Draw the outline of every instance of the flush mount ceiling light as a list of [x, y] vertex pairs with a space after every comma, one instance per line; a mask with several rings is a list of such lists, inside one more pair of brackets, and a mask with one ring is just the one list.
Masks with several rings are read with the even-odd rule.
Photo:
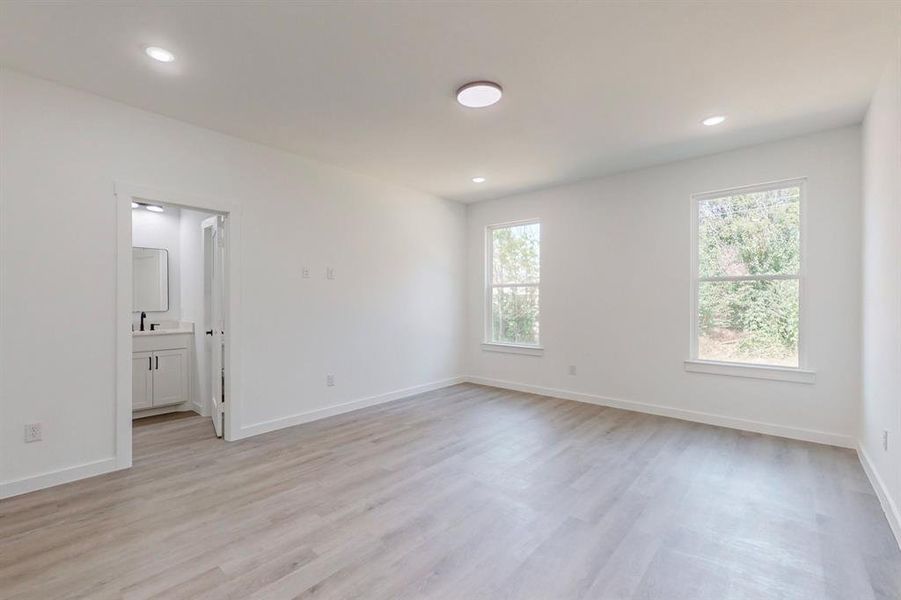
[[164, 212], [164, 210], [161, 206], [153, 205], [146, 205], [146, 208], [148, 211], [160, 213]]
[[145, 54], [154, 60], [165, 63], [169, 63], [174, 61], [175, 57], [173, 53], [163, 48], [154, 46], [145, 47]]
[[480, 183], [484, 183], [486, 180], [486, 178], [482, 176], [472, 177], [472, 182], [475, 183], [479, 184]]
[[461, 105], [471, 108], [483, 108], [494, 104], [500, 100], [503, 92], [501, 86], [496, 83], [487, 81], [477, 81], [468, 83], [459, 88], [456, 94], [457, 100]]
[[702, 124], [709, 127], [718, 125], [722, 123], [726, 120], [726, 116], [722, 115], [715, 115], [706, 118], [702, 120]]

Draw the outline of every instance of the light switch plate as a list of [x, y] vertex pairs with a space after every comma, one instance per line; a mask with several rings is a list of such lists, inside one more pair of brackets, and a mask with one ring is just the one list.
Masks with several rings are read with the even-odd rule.
[[27, 443], [40, 441], [42, 438], [42, 428], [41, 423], [30, 423], [25, 425], [24, 440]]

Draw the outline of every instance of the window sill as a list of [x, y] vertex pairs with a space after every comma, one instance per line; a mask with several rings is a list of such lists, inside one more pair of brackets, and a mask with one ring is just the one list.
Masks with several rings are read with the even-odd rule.
[[689, 372], [771, 380], [809, 384], [815, 383], [815, 371], [796, 368], [721, 362], [698, 360], [686, 360], [684, 364], [685, 370]]
[[540, 346], [517, 345], [511, 344], [487, 343], [483, 342], [481, 345], [482, 351], [538, 356], [542, 356], [544, 352], [544, 348]]

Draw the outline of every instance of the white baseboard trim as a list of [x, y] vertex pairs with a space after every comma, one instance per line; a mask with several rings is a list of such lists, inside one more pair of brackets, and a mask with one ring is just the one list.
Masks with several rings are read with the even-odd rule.
[[676, 408], [660, 405], [605, 397], [597, 395], [481, 377], [470, 376], [465, 379], [469, 382], [494, 387], [535, 394], [661, 416], [787, 438], [853, 449], [857, 443], [852, 436], [773, 424], [697, 411]]
[[901, 548], [901, 512], [889, 494], [884, 482], [880, 476], [868, 454], [862, 444], [858, 443], [857, 447], [857, 451], [860, 462], [870, 482], [876, 493], [899, 548]]
[[319, 409], [244, 426], [240, 429], [239, 436], [235, 439], [240, 439], [333, 416], [427, 392], [455, 385], [465, 381], [464, 377], [454, 377], [447, 379], [377, 395]]
[[15, 480], [0, 482], [0, 499], [19, 495], [103, 474], [117, 470], [117, 462], [115, 457], [108, 458], [73, 466], [58, 470]]

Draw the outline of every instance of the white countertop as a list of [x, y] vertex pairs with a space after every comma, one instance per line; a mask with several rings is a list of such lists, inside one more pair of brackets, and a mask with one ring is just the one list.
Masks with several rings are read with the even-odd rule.
[[181, 322], [176, 325], [158, 328], [153, 331], [149, 330], [149, 324], [145, 324], [145, 331], [134, 330], [132, 333], [134, 337], [153, 336], [183, 334], [194, 334], [194, 328], [193, 323]]

